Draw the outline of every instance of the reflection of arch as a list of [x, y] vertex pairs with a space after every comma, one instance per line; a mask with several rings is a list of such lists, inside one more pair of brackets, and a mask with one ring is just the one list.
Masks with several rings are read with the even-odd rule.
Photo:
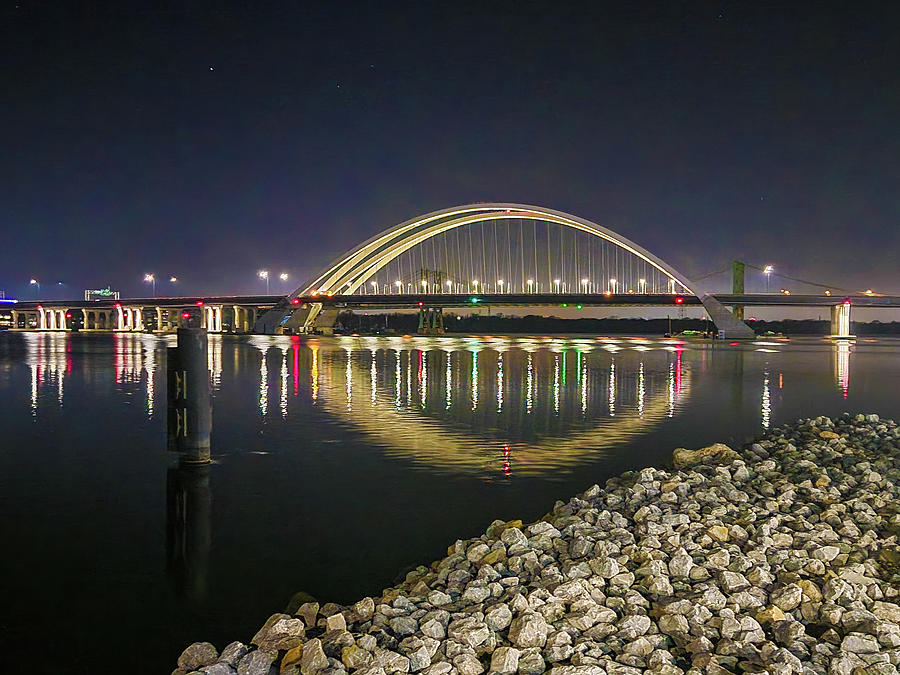
[[335, 260], [329, 268], [304, 287], [299, 288], [289, 297], [306, 296], [316, 293], [352, 294], [384, 266], [411, 248], [437, 235], [459, 227], [485, 221], [511, 219], [549, 222], [589, 234], [611, 243], [639, 258], [679, 284], [687, 293], [693, 293], [690, 283], [686, 277], [642, 247], [609, 229], [580, 217], [547, 208], [513, 203], [487, 203], [451, 207], [417, 217], [395, 226], [371, 238]]
[[[373, 398], [354, 394], [358, 390], [366, 392], [372, 380], [369, 368], [351, 367], [340, 359], [318, 370], [316, 377], [318, 404], [323, 410], [346, 421], [389, 454], [441, 469], [479, 471], [503, 456], [504, 443], [488, 434], [480, 435], [469, 430], [462, 431], [437, 419], [415, 413], [389, 397]], [[676, 401], [690, 395], [690, 369], [682, 370], [681, 358], [670, 366], [665, 395], [644, 398], [643, 392], [638, 393], [640, 414], [621, 414], [607, 418], [595, 428], [570, 430], [566, 433], [548, 435], [537, 442], [520, 442], [511, 444], [516, 473], [534, 475], [552, 468], [570, 466], [592, 454], [602, 453], [652, 429], [674, 413]], [[409, 350], [412, 346], [400, 339], [367, 339], [342, 341], [348, 356], [356, 350], [370, 351], [375, 348]], [[497, 349], [498, 345], [485, 341], [446, 338], [432, 341], [425, 349], [446, 353], [453, 349], [475, 349], [474, 342], [484, 349]], [[414, 399], [422, 397], [421, 382], [411, 381], [406, 393]], [[505, 342], [505, 348], [516, 347], [529, 351], [529, 341], [523, 340], [512, 344]], [[496, 400], [481, 401], [489, 407], [497, 406]], [[364, 399], [362, 412], [355, 402]], [[354, 406], [348, 406], [351, 388]], [[408, 364], [406, 374], [411, 375], [413, 370]]]

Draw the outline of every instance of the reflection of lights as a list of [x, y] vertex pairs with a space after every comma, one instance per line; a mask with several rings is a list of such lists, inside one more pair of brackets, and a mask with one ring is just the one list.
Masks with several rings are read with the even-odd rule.
[[313, 344], [311, 347], [312, 356], [311, 361], [311, 397], [314, 404], [317, 402], [319, 389], [318, 353], [319, 349], [318, 345]]
[[420, 407], [425, 410], [426, 407], [427, 391], [427, 358], [424, 350], [418, 350], [418, 383], [420, 402]]
[[534, 375], [533, 356], [530, 350], [527, 354], [526, 388], [526, 413], [531, 414], [533, 407], [533, 385]]
[[449, 410], [451, 408], [452, 400], [452, 352], [448, 351], [446, 353], [445, 391], [445, 409]]
[[502, 414], [503, 404], [503, 387], [504, 383], [503, 360], [503, 354], [501, 351], [498, 355], [497, 386], [497, 412]]
[[280, 409], [283, 418], [287, 418], [287, 401], [288, 379], [287, 350], [286, 348], [282, 348], [283, 351], [280, 375], [281, 375], [280, 382], [281, 386], [280, 391]]
[[401, 407], [401, 393], [402, 389], [401, 380], [402, 375], [401, 368], [400, 352], [399, 348], [394, 350], [395, 358], [395, 366], [394, 370], [395, 384], [395, 407], [399, 410]]
[[510, 454], [511, 454], [509, 444], [505, 442], [503, 453], [503, 471], [504, 475], [508, 477], [511, 473]]
[[667, 382], [667, 416], [670, 418], [674, 416], [675, 402], [675, 368], [674, 364], [670, 362], [669, 364]]
[[582, 370], [580, 379], [581, 381], [581, 404], [582, 416], [585, 417], [587, 412], [588, 392], [588, 379], [587, 356], [583, 355], [579, 352], [579, 354], [582, 358]]
[[370, 349], [370, 380], [371, 402], [374, 406], [377, 398], [377, 381], [376, 358], [376, 353], [374, 349]]
[[763, 429], [768, 429], [770, 425], [771, 409], [771, 399], [769, 383], [769, 374], [767, 369], [764, 373], [763, 389], [761, 403], [761, 420]]
[[146, 396], [147, 396], [146, 407], [148, 417], [152, 418], [154, 413], [155, 401], [155, 385], [154, 381], [155, 371], [155, 350], [154, 345], [149, 345], [146, 351], [146, 360], [145, 367], [147, 375]]
[[836, 342], [834, 347], [835, 369], [835, 378], [845, 400], [848, 397], [849, 389], [849, 367], [850, 345], [849, 341], [842, 340]]
[[559, 415], [560, 399], [560, 362], [558, 354], [554, 354], [554, 382], [553, 386], [554, 396], [554, 410], [555, 414]]
[[347, 410], [352, 410], [352, 353], [349, 348], [345, 350], [346, 352], [345, 384], [346, 400], [346, 404]]
[[258, 406], [260, 413], [264, 416], [266, 416], [268, 412], [268, 388], [267, 351], [262, 351], [261, 355], [260, 374], [260, 379], [258, 399]]
[[471, 383], [472, 411], [476, 410], [478, 405], [478, 356], [476, 351], [472, 351]]
[[292, 372], [293, 384], [293, 396], [298, 396], [299, 390], [299, 345], [297, 341], [292, 344], [293, 368]]
[[38, 383], [40, 375], [40, 366], [36, 364], [32, 364], [30, 367], [31, 375], [31, 394], [30, 403], [32, 416], [36, 418], [38, 403], [38, 397], [39, 385]]
[[637, 404], [639, 417], [643, 417], [645, 401], [645, 385], [644, 366], [643, 362], [639, 362], [638, 381]]
[[616, 384], [615, 363], [611, 361], [610, 365], [608, 398], [609, 412], [610, 417], [615, 417], [616, 390]]
[[675, 392], [678, 397], [681, 393], [682, 369], [682, 357], [683, 349], [679, 347], [676, 351], [675, 376]]

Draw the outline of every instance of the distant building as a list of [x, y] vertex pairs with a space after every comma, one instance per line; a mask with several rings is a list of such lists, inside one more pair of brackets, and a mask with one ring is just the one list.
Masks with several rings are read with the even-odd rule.
[[84, 297], [85, 301], [96, 301], [112, 299], [119, 300], [120, 294], [118, 291], [113, 291], [108, 287], [104, 289], [88, 290], [87, 288], [84, 292]]

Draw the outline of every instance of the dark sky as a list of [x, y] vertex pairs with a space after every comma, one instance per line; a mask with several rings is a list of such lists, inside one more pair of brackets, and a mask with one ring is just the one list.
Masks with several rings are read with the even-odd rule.
[[28, 298], [27, 279], [37, 276], [46, 288], [61, 279], [76, 297], [84, 287], [111, 284], [127, 294], [143, 293], [142, 274], [178, 275], [185, 293], [259, 292], [256, 269], [287, 270], [297, 284], [342, 251], [389, 225], [430, 210], [473, 201], [518, 201], [569, 211], [620, 231], [692, 276], [723, 267], [734, 257], [837, 285], [900, 292], [900, 22], [896, 3], [656, 2], [416, 2], [228, 3], [182, 2], [53, 3], [4, 1], [0, 24], [2, 95], [0, 107], [0, 289]]

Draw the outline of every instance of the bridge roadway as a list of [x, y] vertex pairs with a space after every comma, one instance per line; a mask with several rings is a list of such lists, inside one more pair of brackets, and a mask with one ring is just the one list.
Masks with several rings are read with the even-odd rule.
[[[213, 332], [251, 332], [256, 317], [285, 299], [283, 295], [256, 295], [252, 296], [198, 296], [142, 298], [96, 301], [72, 300], [0, 302], [0, 319], [6, 318], [6, 327], [28, 330], [70, 330], [73, 326], [73, 318], [80, 330], [172, 331], [180, 325], [200, 325]], [[700, 298], [687, 294], [656, 294], [554, 293], [550, 294], [508, 293], [501, 294], [442, 293], [438, 294], [384, 294], [314, 295], [295, 297], [291, 303], [301, 308], [316, 303], [332, 310], [350, 309], [395, 310], [426, 308], [507, 307], [700, 306]], [[846, 335], [849, 330], [849, 306], [872, 308], [900, 308], [900, 296], [859, 295], [712, 294], [722, 305], [738, 307], [832, 307], [833, 334]], [[844, 331], [834, 322], [844, 322]]]

